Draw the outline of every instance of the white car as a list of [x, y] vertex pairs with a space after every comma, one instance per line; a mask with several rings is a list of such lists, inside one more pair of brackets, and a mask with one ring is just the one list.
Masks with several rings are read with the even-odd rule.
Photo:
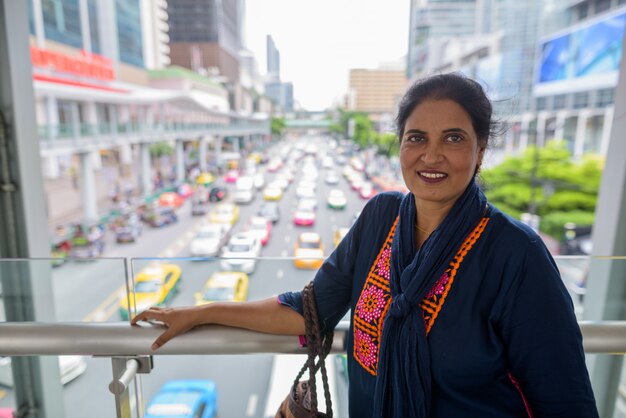
[[330, 185], [334, 185], [338, 184], [339, 180], [338, 176], [337, 175], [333, 173], [329, 173], [325, 178], [325, 183]]
[[260, 240], [246, 233], [238, 233], [231, 238], [228, 244], [224, 249], [222, 254], [221, 269], [228, 271], [241, 271], [251, 275], [255, 271], [257, 260], [260, 254], [262, 245]]
[[245, 204], [250, 203], [254, 200], [255, 196], [255, 190], [257, 189], [237, 189], [234, 193], [234, 201], [239, 204]]
[[316, 197], [316, 193], [314, 188], [308, 187], [299, 186], [296, 190], [296, 196], [299, 198], [314, 198]]
[[344, 209], [347, 203], [347, 199], [345, 195], [342, 190], [336, 189], [332, 189], [329, 193], [327, 200], [328, 207], [335, 209]]
[[317, 199], [309, 198], [303, 198], [298, 201], [297, 206], [297, 210], [300, 211], [313, 211], [317, 210]]
[[209, 224], [202, 227], [197, 233], [190, 243], [190, 255], [197, 257], [201, 257], [216, 256], [222, 247], [227, 243], [230, 236], [230, 224]]
[[250, 220], [246, 230], [247, 236], [252, 236], [256, 238], [261, 241], [262, 246], [265, 246], [268, 242], [271, 235], [272, 223], [270, 219], [264, 217], [254, 216], [250, 218]]

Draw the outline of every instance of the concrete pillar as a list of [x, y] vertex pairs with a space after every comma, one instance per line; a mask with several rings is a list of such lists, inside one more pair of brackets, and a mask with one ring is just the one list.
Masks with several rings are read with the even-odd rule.
[[44, 177], [47, 179], [57, 179], [60, 175], [60, 165], [57, 156], [51, 155], [44, 158]]
[[176, 163], [176, 179], [177, 183], [182, 183], [185, 179], [185, 166], [184, 145], [184, 141], [181, 139], [177, 139], [175, 144], [176, 156], [175, 165]]
[[569, 115], [567, 111], [559, 111], [556, 116], [556, 122], [555, 120], [556, 127], [554, 137], [554, 139], [559, 140], [564, 140], [564, 134], [565, 122], [567, 118]]
[[91, 53], [92, 51], [92, 47], [89, 21], [88, 8], [87, 0], [79, 0], [79, 13], [80, 19], [81, 35], [83, 43], [82, 47], [86, 52]]
[[102, 169], [102, 159], [101, 154], [97, 151], [95, 151], [91, 153], [92, 164], [92, 168], [93, 168], [95, 172]]
[[127, 165], [132, 164], [133, 159], [132, 152], [132, 148], [130, 144], [126, 143], [119, 145], [119, 147], [120, 163], [123, 164]]
[[[45, 321], [54, 322], [56, 313], [54, 304], [51, 266], [48, 261], [31, 259], [50, 256], [50, 246], [47, 233], [46, 201], [42, 179], [41, 162], [32, 74], [32, 66], [29, 54], [28, 1], [0, 0], [0, 105], [9, 128], [5, 132], [6, 148], [9, 152], [10, 163], [1, 158], [3, 190], [0, 195], [0, 258], [16, 259], [0, 263], [0, 281], [3, 292], [3, 309], [7, 321], [14, 322]], [[62, 389], [59, 383], [59, 368], [57, 359], [52, 356], [13, 357], [11, 368], [15, 379], [12, 391], [12, 404], [22, 417], [50, 418], [66, 416]], [[33, 12], [39, 47], [43, 45], [43, 20], [40, 1], [35, 3]]]
[[529, 127], [532, 116], [527, 114], [522, 116], [521, 127], [520, 138], [519, 151], [524, 151], [528, 146], [529, 131]]
[[32, 9], [36, 41], [37, 47], [41, 48], [45, 48], [45, 39], [44, 24], [41, 0], [31, 0]]
[[[626, 142], [623, 137], [626, 127], [626, 60], [622, 59], [620, 64], [619, 79], [615, 91], [614, 115], [607, 153], [606, 163], [603, 172], [596, 208], [592, 239], [593, 245], [592, 255], [598, 257], [592, 257], [587, 278], [587, 292], [584, 299], [583, 319], [591, 321], [624, 320], [624, 307], [626, 303], [626, 260], [606, 258], [601, 256], [622, 256], [626, 255], [626, 172]], [[622, 373], [623, 355], [588, 355], [588, 367], [600, 417], [614, 417], [616, 398], [621, 397], [619, 389]], [[622, 56], [626, 56], [626, 35], [622, 47]]]
[[199, 167], [202, 173], [203, 172], [207, 171], [207, 142], [206, 137], [202, 137], [199, 139], [198, 148], [199, 146], [198, 153]]
[[150, 143], [140, 143], [140, 172], [142, 192], [145, 197], [149, 196], [153, 190], [153, 186], [151, 168], [149, 147]]
[[600, 148], [600, 154], [606, 157], [608, 150], [611, 134], [611, 130], [613, 123], [614, 111], [614, 107], [607, 107], [605, 110], [604, 120]]
[[580, 158], [584, 154], [584, 150], [586, 135], [588, 119], [590, 115], [589, 110], [583, 108], [578, 115], [575, 139], [574, 150], [574, 158]]
[[79, 103], [75, 101], [70, 102], [71, 116], [71, 120], [72, 132], [74, 137], [81, 137], [81, 124], [79, 108]]
[[97, 220], [98, 216], [96, 187], [93, 163], [93, 156], [94, 152], [83, 152], [79, 154], [80, 191], [83, 208], [83, 215], [86, 220]]

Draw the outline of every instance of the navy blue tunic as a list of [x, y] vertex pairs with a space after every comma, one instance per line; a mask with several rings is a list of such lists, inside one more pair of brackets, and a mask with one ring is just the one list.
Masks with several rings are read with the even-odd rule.
[[[491, 207], [484, 221], [479, 236], [466, 252], [459, 254], [459, 263], [442, 275], [415, 313], [424, 316], [430, 349], [433, 391], [431, 417], [598, 417], [585, 361], [581, 333], [576, 321], [571, 300], [564, 286], [555, 263], [539, 236], [525, 225]], [[336, 250], [329, 256], [315, 276], [315, 291], [321, 323], [331, 329], [351, 309], [350, 331], [348, 339], [349, 408], [351, 418], [371, 417], [376, 375], [377, 356], [384, 318], [389, 302], [388, 275], [390, 244], [402, 195], [398, 193], [381, 193], [368, 202], [358, 220]], [[287, 292], [279, 296], [280, 302], [302, 313], [301, 292]]]

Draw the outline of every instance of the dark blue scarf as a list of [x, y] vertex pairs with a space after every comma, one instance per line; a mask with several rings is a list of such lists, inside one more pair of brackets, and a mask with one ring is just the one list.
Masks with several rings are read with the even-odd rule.
[[429, 418], [431, 389], [430, 355], [422, 312], [419, 304], [444, 271], [464, 240], [485, 213], [487, 201], [473, 179], [443, 221], [416, 253], [415, 230], [416, 210], [414, 196], [409, 192], [400, 203], [397, 229], [392, 242], [390, 283], [392, 302], [385, 319], [382, 335], [375, 394], [373, 417], [396, 418]]

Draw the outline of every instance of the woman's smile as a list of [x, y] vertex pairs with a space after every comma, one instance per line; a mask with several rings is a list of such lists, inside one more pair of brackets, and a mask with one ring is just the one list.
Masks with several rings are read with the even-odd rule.
[[422, 170], [416, 172], [422, 180], [427, 183], [431, 184], [435, 184], [443, 182], [448, 176], [447, 174], [439, 171], [431, 170]]

